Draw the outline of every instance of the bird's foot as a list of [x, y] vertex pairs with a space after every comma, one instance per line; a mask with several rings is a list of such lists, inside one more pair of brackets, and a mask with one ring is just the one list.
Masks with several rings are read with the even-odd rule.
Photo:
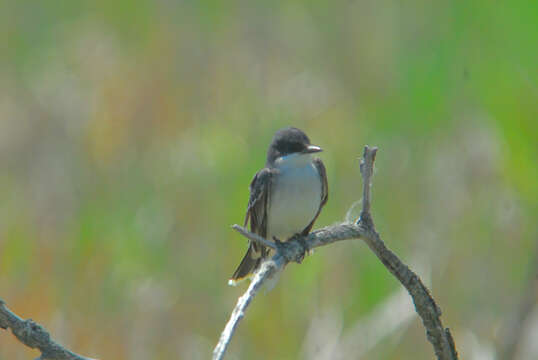
[[275, 236], [272, 237], [275, 244], [276, 244], [277, 248], [281, 247], [285, 244], [282, 241]]
[[[284, 242], [273, 236], [273, 240], [275, 243], [278, 250], [277, 251], [281, 252], [288, 260], [296, 262], [300, 264], [303, 260], [306, 254], [310, 254], [311, 250], [308, 245], [303, 235], [299, 234], [296, 234]], [[295, 253], [296, 251], [292, 249], [299, 244], [300, 250], [299, 254], [294, 257], [289, 257], [290, 253]]]
[[287, 244], [276, 237], [274, 235], [272, 238], [276, 246], [276, 251], [282, 254], [286, 257], [287, 257], [288, 252], [287, 248]]
[[310, 249], [303, 235], [299, 234], [295, 234], [290, 240], [295, 240], [300, 244], [301, 248], [301, 253], [296, 257], [295, 261], [300, 264], [304, 259], [307, 254], [310, 254]]

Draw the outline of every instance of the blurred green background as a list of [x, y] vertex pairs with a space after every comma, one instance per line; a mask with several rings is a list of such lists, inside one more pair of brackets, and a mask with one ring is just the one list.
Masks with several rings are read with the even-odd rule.
[[[0, 295], [15, 312], [44, 324], [60, 342], [77, 352], [100, 359], [208, 359], [236, 301], [247, 285], [228, 287], [226, 282], [246, 250], [246, 241], [229, 227], [243, 221], [251, 177], [264, 164], [267, 145], [276, 129], [290, 124], [302, 129], [326, 151], [322, 154], [328, 173], [331, 196], [315, 227], [333, 224], [356, 216], [362, 188], [357, 162], [365, 144], [379, 146], [373, 189], [373, 217], [384, 242], [426, 279], [443, 312], [442, 322], [452, 330], [461, 358], [476, 359], [493, 354], [500, 332], [524, 291], [538, 236], [538, 2], [429, 1], [307, 1], [51, 1], [35, 2], [7, 0], [0, 3]], [[300, 265], [290, 264], [274, 289], [255, 299], [232, 342], [227, 359], [432, 359], [433, 351], [406, 295], [390, 307], [385, 301], [399, 298], [400, 286], [361, 241], [349, 241], [320, 249]], [[38, 355], [6, 332], [0, 332], [0, 359], [27, 359]], [[538, 329], [538, 313], [534, 311], [518, 354], [521, 359], [538, 358], [534, 335]]]

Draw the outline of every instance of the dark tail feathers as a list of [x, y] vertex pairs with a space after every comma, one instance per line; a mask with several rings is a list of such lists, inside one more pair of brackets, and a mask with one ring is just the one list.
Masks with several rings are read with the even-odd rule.
[[233, 285], [242, 280], [255, 271], [259, 265], [261, 260], [260, 254], [255, 252], [251, 243], [247, 251], [247, 252], [236, 270], [230, 279], [229, 283]]

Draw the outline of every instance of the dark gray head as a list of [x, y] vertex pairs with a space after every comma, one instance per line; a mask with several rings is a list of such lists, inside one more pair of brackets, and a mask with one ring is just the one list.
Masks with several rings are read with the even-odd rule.
[[320, 147], [310, 144], [310, 140], [306, 134], [299, 129], [292, 127], [288, 127], [278, 130], [275, 134], [269, 147], [267, 157], [267, 164], [273, 164], [276, 159], [280, 157], [296, 153], [313, 153], [323, 151]]

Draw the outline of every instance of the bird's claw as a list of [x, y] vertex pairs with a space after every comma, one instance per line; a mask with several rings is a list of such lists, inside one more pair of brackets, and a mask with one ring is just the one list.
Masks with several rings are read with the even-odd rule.
[[311, 253], [311, 250], [308, 245], [304, 237], [300, 234], [296, 234], [287, 240], [289, 241], [283, 242], [274, 236], [273, 235], [273, 239], [278, 249], [282, 249], [281, 251], [285, 254], [289, 252], [283, 249], [290, 246], [292, 240], [296, 240], [296, 242], [300, 244], [301, 248], [301, 252], [296, 257], [292, 259], [288, 259], [288, 261], [294, 261], [300, 264], [304, 259], [306, 255]]
[[304, 237], [300, 234], [296, 234], [289, 240], [296, 240], [301, 246], [302, 252], [296, 257], [295, 261], [300, 264], [304, 259], [306, 255], [310, 253], [310, 250], [308, 245]]
[[273, 236], [273, 240], [275, 243], [277, 247], [279, 247], [283, 246], [283, 242], [280, 240], [275, 236]]

